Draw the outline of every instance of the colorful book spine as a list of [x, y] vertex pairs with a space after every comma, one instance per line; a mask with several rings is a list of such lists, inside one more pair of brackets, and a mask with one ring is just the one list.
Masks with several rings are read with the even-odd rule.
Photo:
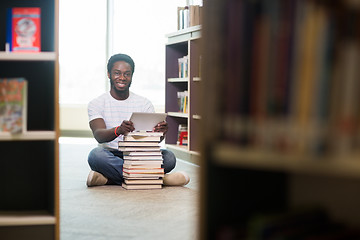
[[29, 8], [7, 8], [7, 19], [6, 42], [9, 47], [9, 51], [16, 52], [41, 52], [41, 9], [37, 7], [33, 7]]
[[16, 134], [26, 131], [26, 118], [27, 98], [26, 100], [27, 92], [27, 81], [23, 78], [15, 78], [9, 79], [5, 78], [0, 80], [0, 132], [6, 132]]

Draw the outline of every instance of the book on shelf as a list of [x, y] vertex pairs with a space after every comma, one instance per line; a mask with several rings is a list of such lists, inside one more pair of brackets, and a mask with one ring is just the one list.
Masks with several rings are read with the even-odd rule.
[[0, 132], [7, 132], [13, 134], [17, 134], [22, 133], [26, 131], [27, 123], [27, 80], [23, 78], [0, 78]]
[[[357, 37], [360, 32], [356, 26], [351, 24], [351, 15], [338, 16], [330, 9], [315, 1], [290, 1], [285, 3], [261, 1], [231, 1], [226, 10], [226, 25], [229, 33], [224, 37], [226, 51], [224, 55], [225, 69], [221, 73], [225, 75], [223, 105], [219, 106], [223, 116], [223, 137], [225, 141], [237, 143], [243, 146], [267, 149], [273, 151], [309, 154], [350, 153], [359, 147], [359, 108], [356, 103], [360, 101], [359, 84], [355, 79], [359, 74], [360, 51]], [[345, 29], [355, 35], [342, 34]]]
[[189, 8], [189, 25], [190, 27], [193, 26], [201, 25], [202, 13], [202, 7], [198, 5], [190, 5]]
[[180, 30], [188, 28], [192, 26], [201, 25], [202, 19], [202, 6], [198, 5], [188, 5], [190, 6], [179, 7], [177, 8], [178, 30]]
[[8, 45], [9, 51], [16, 52], [41, 52], [41, 9], [38, 7], [16, 7], [7, 9], [6, 24], [6, 42]]
[[181, 78], [187, 78], [188, 76], [188, 56], [184, 56], [180, 58], [178, 58], [178, 77]]
[[122, 183], [122, 187], [128, 190], [139, 190], [156, 189], [160, 189], [162, 188], [162, 184], [136, 184], [132, 183], [130, 184]]
[[177, 145], [184, 145], [184, 146], [188, 145], [188, 129], [187, 124], [179, 124], [178, 129], [178, 136]]
[[188, 131], [185, 131], [181, 132], [179, 136], [178, 145], [180, 145], [187, 146], [188, 144]]
[[179, 108], [179, 112], [186, 113], [188, 113], [188, 108], [189, 102], [188, 104], [189, 100], [188, 92], [186, 89], [185, 91], [177, 92], [177, 96]]

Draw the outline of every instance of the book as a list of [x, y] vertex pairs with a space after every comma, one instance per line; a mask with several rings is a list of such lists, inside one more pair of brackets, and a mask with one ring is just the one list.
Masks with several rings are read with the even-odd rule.
[[151, 169], [157, 168], [161, 168], [162, 162], [156, 163], [149, 163], [145, 162], [140, 164], [135, 162], [134, 164], [131, 160], [131, 162], [128, 162], [123, 164], [123, 168], [127, 169], [131, 169], [148, 168], [153, 168]]
[[167, 116], [167, 113], [163, 113], [143, 112], [133, 112], [129, 120], [133, 123], [135, 129], [132, 133], [126, 134], [129, 135], [148, 136], [156, 136], [161, 135], [162, 137], [163, 133], [161, 132], [153, 132], [153, 128], [159, 123], [165, 121]]
[[189, 95], [187, 90], [179, 92], [177, 92], [177, 101], [178, 99], [179, 112], [186, 113], [188, 112], [188, 99]]
[[[187, 141], [188, 129], [187, 124], [179, 124], [178, 129], [177, 141], [177, 145], [187, 145]], [[186, 135], [186, 139], [184, 139], [184, 135]]]
[[[144, 137], [157, 136], [162, 136], [164, 135], [163, 132], [144, 131], [135, 131], [131, 132], [127, 133], [128, 134], [124, 136], [140, 137]], [[166, 119], [163, 117], [161, 117], [156, 120], [157, 121], [161, 121]], [[144, 117], [149, 117], [149, 115], [147, 116], [145, 115]], [[162, 115], [164, 116], [162, 113], [160, 116]]]
[[127, 184], [163, 184], [163, 179], [157, 178], [159, 179], [139, 179], [133, 178], [135, 179], [124, 179], [124, 183]]
[[122, 187], [128, 190], [137, 190], [154, 189], [160, 189], [162, 188], [162, 184], [130, 184], [122, 183]]
[[149, 177], [164, 177], [164, 173], [131, 173], [124, 171], [123, 172], [123, 177], [125, 178], [136, 177], [140, 177], [144, 178]]
[[161, 138], [162, 135], [163, 137], [163, 134], [158, 136], [152, 135], [147, 136], [137, 135], [125, 135], [123, 139], [125, 141], [148, 141], [152, 142], [157, 141], [155, 142], [160, 142]]
[[119, 146], [118, 150], [123, 152], [132, 151], [155, 151], [160, 150], [160, 146], [144, 146], [146, 147], [138, 146]]
[[124, 151], [123, 154], [125, 156], [146, 156], [144, 155], [149, 156], [147, 155], [154, 156], [162, 156], [162, 155], [161, 151], [145, 151], [141, 152], [129, 151]]
[[[140, 147], [154, 147], [159, 146], [159, 142], [155, 141], [151, 142], [139, 141], [119, 141], [118, 144], [119, 147], [136, 147], [134, 146]], [[145, 149], [147, 148], [143, 148]]]
[[178, 18], [177, 24], [177, 28], [178, 30], [185, 29], [189, 27], [199, 25], [201, 24], [202, 16], [202, 6], [198, 5], [188, 5], [184, 7], [178, 7], [177, 10], [177, 20]]
[[8, 132], [14, 134], [22, 133], [26, 131], [26, 123], [27, 115], [26, 117], [27, 109], [27, 80], [23, 78], [2, 78], [0, 81], [0, 132]]
[[178, 58], [178, 74], [179, 78], [187, 78], [188, 76], [188, 56], [184, 56], [180, 58]]
[[7, 9], [6, 42], [9, 47], [9, 51], [18, 52], [41, 52], [41, 9], [37, 7], [21, 8], [16, 7]]
[[163, 162], [163, 160], [126, 160], [125, 158], [124, 163], [124, 165], [132, 165], [134, 166], [139, 165], [150, 164], [148, 165], [153, 164], [160, 164], [160, 166]]
[[124, 155], [123, 158], [125, 160], [162, 160], [162, 156], [161, 155], [157, 156], [145, 155], [138, 156], [134, 156]]
[[181, 133], [180, 131], [179, 140], [179, 145], [182, 145], [187, 146], [188, 144], [188, 131], [182, 131]]
[[190, 5], [189, 8], [189, 12], [190, 18], [189, 25], [192, 26], [200, 25], [201, 17], [200, 19], [201, 13], [201, 6], [197, 5]]
[[164, 169], [162, 168], [148, 168], [144, 167], [138, 168], [127, 168], [123, 167], [123, 172], [131, 174], [133, 173], [138, 174], [149, 174], [160, 173], [164, 173]]
[[178, 18], [177, 25], [177, 29], [179, 30], [184, 29], [184, 24], [183, 20], [184, 16], [183, 18], [184, 11], [184, 7], [178, 7], [177, 10], [177, 17], [178, 15], [177, 20]]

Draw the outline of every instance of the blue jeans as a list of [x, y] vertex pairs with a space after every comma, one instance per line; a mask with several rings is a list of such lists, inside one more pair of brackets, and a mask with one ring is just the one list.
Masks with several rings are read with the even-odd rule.
[[[89, 165], [92, 170], [100, 173], [108, 179], [110, 183], [115, 183], [113, 184], [121, 185], [123, 178], [122, 170], [123, 166], [123, 155], [121, 151], [106, 149], [100, 146], [95, 148], [89, 153], [88, 160]], [[173, 152], [163, 149], [160, 151], [162, 152], [163, 164], [164, 172], [167, 173], [174, 169], [176, 165], [176, 158]]]

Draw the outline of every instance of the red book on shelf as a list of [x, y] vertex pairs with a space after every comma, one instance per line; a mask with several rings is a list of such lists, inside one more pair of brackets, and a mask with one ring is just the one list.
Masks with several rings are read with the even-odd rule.
[[29, 8], [9, 8], [7, 11], [7, 41], [6, 41], [9, 45], [9, 51], [18, 52], [40, 52], [41, 50], [41, 9], [37, 7], [33, 7]]

